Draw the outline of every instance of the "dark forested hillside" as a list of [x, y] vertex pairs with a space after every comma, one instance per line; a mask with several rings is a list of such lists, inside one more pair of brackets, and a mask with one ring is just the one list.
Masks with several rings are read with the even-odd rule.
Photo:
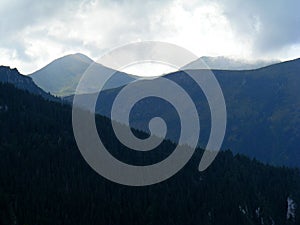
[[0, 83], [8, 83], [12, 84], [19, 89], [25, 90], [31, 93], [42, 96], [46, 99], [49, 99], [55, 101], [56, 99], [52, 96], [44, 91], [36, 85], [30, 77], [20, 74], [18, 70], [16, 68], [12, 69], [9, 67], [4, 66], [0, 66]]
[[[0, 225], [12, 224], [27, 225], [69, 224], [86, 225], [101, 224], [116, 225], [167, 224], [190, 225], [194, 224], [207, 225], [211, 224], [218, 225], [299, 224], [300, 212], [297, 206], [300, 202], [300, 180], [299, 171], [295, 169], [277, 168], [263, 164], [240, 155], [235, 156], [229, 151], [221, 152], [211, 166], [204, 172], [198, 172], [197, 168], [202, 152], [199, 148], [193, 157], [183, 170], [167, 181], [149, 187], [127, 187], [107, 181], [92, 170], [83, 159], [77, 147], [72, 133], [71, 118], [71, 107], [62, 104], [46, 101], [40, 97], [32, 95], [27, 92], [19, 90], [8, 84], [0, 84]], [[111, 131], [111, 124], [109, 120], [103, 117], [97, 117], [98, 128], [104, 131], [106, 144], [113, 146], [115, 152], [125, 149], [115, 139]], [[158, 158], [167, 150], [174, 149], [174, 144], [166, 141], [163, 146], [156, 149]]]

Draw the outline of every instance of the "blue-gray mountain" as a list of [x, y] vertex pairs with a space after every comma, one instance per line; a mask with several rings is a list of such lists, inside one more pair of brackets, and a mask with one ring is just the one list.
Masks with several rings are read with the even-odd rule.
[[[300, 79], [300, 59], [281, 63], [255, 70], [239, 71], [212, 70], [218, 80], [223, 91], [226, 103], [228, 117], [227, 126], [227, 130], [222, 149], [231, 148], [235, 153], [239, 152], [258, 159], [275, 165], [300, 166], [300, 97], [299, 93]], [[131, 118], [130, 122], [133, 127], [144, 131], [148, 131], [148, 123], [151, 118], [155, 116], [160, 116], [167, 120], [168, 128], [167, 138], [176, 141], [180, 134], [180, 125], [178, 115], [175, 110], [171, 105], [160, 99], [154, 98], [147, 98], [137, 103], [131, 112]], [[174, 81], [184, 88], [193, 100], [198, 110], [201, 127], [201, 132], [199, 145], [205, 148], [210, 130], [210, 111], [206, 99], [201, 90], [196, 84], [185, 72], [180, 71], [164, 76], [166, 78]], [[110, 118], [111, 104], [121, 88], [104, 91], [100, 94], [99, 101], [96, 108], [97, 112]], [[190, 72], [200, 76], [206, 70], [191, 70]], [[89, 99], [89, 95], [83, 96], [83, 98]], [[186, 107], [184, 101], [181, 107]]]
[[[36, 84], [44, 90], [56, 96], [66, 96], [74, 94], [79, 81], [82, 76], [89, 66], [95, 62], [85, 55], [78, 53], [69, 55], [59, 58], [37, 71], [28, 75], [31, 76]], [[266, 61], [261, 60], [250, 62], [240, 60], [236, 60], [224, 57], [202, 57], [198, 59], [203, 61], [212, 69], [223, 69], [241, 70], [258, 68], [278, 62], [274, 60]], [[100, 74], [107, 73], [116, 73], [106, 86], [105, 89], [116, 88], [127, 84], [135, 80], [135, 76], [130, 75], [113, 70], [102, 65], [98, 64], [96, 67], [94, 64], [93, 68], [97, 70], [96, 72]], [[183, 68], [185, 69], [193, 69], [198, 68], [200, 64], [198, 60], [195, 61], [190, 63]], [[96, 88], [91, 88], [88, 92], [97, 92]]]
[[204, 56], [186, 65], [182, 68], [182, 70], [193, 69], [208, 69], [206, 68], [221, 70], [245, 70], [256, 69], [271, 65], [280, 62], [279, 60], [250, 60], [252, 61], [246, 60], [235, 59], [223, 56], [213, 57]]
[[[37, 71], [29, 75], [34, 81], [37, 85], [47, 92], [49, 92], [53, 95], [58, 96], [65, 96], [74, 94], [79, 81], [85, 72], [91, 64], [95, 63], [93, 60], [82, 54], [78, 53], [76, 54], [68, 55], [55, 60], [49, 64]], [[114, 76], [110, 79], [109, 83], [105, 88], [107, 89], [112, 88], [119, 87], [135, 80], [135, 78], [130, 75], [116, 71], [99, 64], [98, 63], [96, 67], [94, 64], [93, 69], [97, 70], [95, 72], [99, 74], [108, 73], [114, 74]], [[90, 87], [89, 92], [97, 92], [96, 88]]]

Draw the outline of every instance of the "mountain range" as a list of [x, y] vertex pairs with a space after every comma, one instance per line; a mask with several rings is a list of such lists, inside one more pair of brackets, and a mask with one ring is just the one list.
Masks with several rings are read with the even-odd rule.
[[[234, 155], [229, 151], [220, 152], [211, 166], [201, 173], [197, 170], [199, 161], [203, 153], [202, 149], [196, 149], [195, 153], [189, 162], [181, 171], [171, 178], [156, 185], [141, 187], [135, 187], [120, 185], [105, 179], [93, 171], [84, 160], [77, 148], [72, 129], [72, 110], [70, 105], [45, 100], [39, 96], [19, 89], [9, 83], [0, 83], [0, 105], [6, 105], [7, 109], [0, 113], [0, 225], [20, 225], [29, 224], [51, 225], [55, 224], [74, 225], [118, 224], [127, 225], [154, 224], [159, 225], [169, 224], [180, 225], [208, 224], [215, 225], [233, 224], [244, 225], [268, 225], [279, 224], [294, 225], [299, 224], [300, 214], [298, 207], [300, 203], [300, 175], [298, 169], [280, 168], [266, 165], [238, 154]], [[149, 152], [132, 152], [121, 144], [114, 135], [110, 119], [100, 116], [94, 116], [102, 141], [112, 154], [120, 160], [134, 164], [149, 163], [149, 160], [159, 161], [169, 155], [165, 152], [171, 152], [177, 145], [166, 140], [154, 150]], [[143, 134], [134, 130], [139, 135]]]
[[[300, 156], [298, 150], [300, 142], [300, 97], [298, 93], [298, 87], [300, 83], [300, 59], [290, 61], [274, 64], [260, 69], [235, 71], [231, 70], [212, 70], [220, 84], [225, 98], [227, 110], [227, 129], [222, 149], [230, 149], [235, 153], [242, 153], [273, 165], [300, 166]], [[50, 98], [48, 94], [35, 85], [30, 77], [45, 77], [48, 84], [57, 82], [56, 78], [66, 71], [69, 76], [63, 76], [60, 81], [62, 84], [56, 93], [73, 93], [76, 82], [72, 83], [73, 87], [66, 92], [61, 91], [63, 87], [70, 86], [68, 79], [75, 76], [78, 81], [81, 74], [93, 61], [81, 54], [75, 54], [58, 59], [39, 71], [28, 77], [19, 74], [16, 69], [11, 70], [7, 67], [1, 67], [0, 81], [13, 83], [16, 87]], [[147, 121], [154, 116], [161, 116], [167, 119], [169, 131], [166, 138], [176, 142], [179, 136], [180, 126], [176, 112], [172, 107], [157, 99], [147, 99], [140, 101], [132, 111], [130, 126], [149, 133]], [[210, 112], [207, 101], [200, 88], [181, 70], [164, 76], [182, 86], [191, 97], [197, 108], [201, 126], [200, 147], [205, 147], [210, 131]], [[117, 72], [118, 76], [99, 96], [99, 102], [96, 107], [97, 113], [109, 117], [113, 100], [124, 85], [136, 79], [129, 75]], [[204, 70], [190, 70], [190, 72], [200, 76]], [[95, 94], [89, 94], [81, 96], [88, 102], [90, 97]], [[99, 65], [104, 71], [111, 71], [111, 69]], [[72, 102], [72, 96], [63, 98]], [[60, 73], [50, 73], [56, 69]], [[181, 107], [186, 107], [184, 101]], [[44, 90], [49, 92], [49, 88]], [[53, 75], [54, 79], [50, 79]], [[89, 91], [93, 92], [93, 88]]]
[[[233, 151], [221, 151], [211, 166], [205, 171], [200, 173], [196, 168], [204, 151], [198, 147], [190, 161], [180, 172], [170, 179], [159, 184], [143, 188], [128, 187], [112, 183], [95, 173], [82, 158], [76, 145], [72, 130], [72, 109], [70, 105], [48, 94], [36, 85], [30, 77], [22, 75], [15, 69], [0, 67], [0, 225], [21, 224], [131, 224], [209, 224], [218, 225], [231, 224], [248, 225], [299, 224], [300, 212], [297, 207], [300, 203], [300, 174], [298, 169], [265, 165], [252, 158], [276, 165], [299, 166], [299, 147], [300, 111], [298, 89], [300, 82], [300, 58], [254, 70], [237, 71], [221, 70], [212, 70], [223, 91], [227, 107], [228, 123], [223, 149], [229, 148]], [[156, 98], [148, 98], [141, 101], [132, 109], [130, 126], [137, 136], [147, 136], [149, 119], [156, 115], [166, 119], [168, 128], [167, 139], [154, 150], [146, 153], [129, 150], [116, 138], [109, 118], [112, 102], [122, 88], [121, 86], [105, 90], [100, 93], [96, 109], [99, 114], [95, 118], [99, 135], [113, 156], [124, 162], [136, 165], [142, 165], [162, 160], [174, 149], [180, 128], [176, 111], [169, 104]], [[210, 111], [204, 95], [199, 87], [188, 76], [184, 70], [164, 75], [185, 89], [197, 107], [201, 125], [200, 147], [207, 141], [210, 129]], [[206, 70], [190, 70], [189, 72], [200, 76]], [[92, 94], [81, 95], [88, 101]], [[183, 101], [182, 108], [187, 107]]]
[[[223, 70], [213, 70], [213, 72], [219, 82], [223, 92], [227, 109], [227, 129], [222, 149], [230, 149], [235, 153], [242, 153], [268, 163], [275, 165], [282, 165], [299, 167], [300, 163], [300, 155], [298, 149], [300, 142], [300, 97], [298, 93], [298, 87], [300, 84], [300, 59], [280, 63], [254, 70], [237, 71]], [[167, 138], [175, 142], [177, 141], [180, 134], [180, 123], [177, 112], [169, 104], [156, 98], [147, 98], [138, 102], [132, 110], [130, 116], [131, 116], [130, 125], [137, 129], [149, 132], [148, 123], [151, 118], [159, 116], [167, 120], [168, 129]], [[201, 128], [201, 134], [199, 144], [200, 147], [205, 147], [210, 131], [211, 126], [210, 110], [206, 99], [201, 90], [189, 76], [183, 71], [179, 71], [163, 76], [166, 78], [172, 80], [185, 89], [192, 99], [196, 106], [200, 120]], [[107, 117], [111, 117], [111, 108], [115, 98], [122, 87], [104, 91], [99, 95], [96, 112]], [[80, 96], [84, 102], [88, 103], [89, 99], [93, 98], [93, 94]], [[200, 76], [206, 70], [191, 70], [188, 72]], [[190, 109], [183, 100], [181, 107], [188, 113]], [[67, 98], [67, 100], [72, 101], [72, 97]], [[122, 113], [123, 107], [118, 109]]]
[[[53, 61], [44, 67], [29, 75], [37, 85], [47, 92], [50, 92], [52, 95], [64, 97], [74, 94], [77, 86], [80, 79], [92, 63], [98, 74], [109, 73], [115, 73], [114, 75], [106, 85], [104, 89], [109, 89], [119, 87], [127, 84], [137, 79], [136, 76], [116, 71], [99, 64], [95, 65], [96, 62], [87, 56], [80, 53], [76, 53], [59, 58]], [[249, 61], [233, 59], [225, 57], [202, 57], [197, 60], [188, 64], [181, 69], [204, 69], [199, 67], [204, 63], [211, 69], [234, 70], [240, 70], [255, 69], [279, 62], [275, 60], [263, 60]], [[95, 92], [98, 90], [91, 88], [89, 92]]]

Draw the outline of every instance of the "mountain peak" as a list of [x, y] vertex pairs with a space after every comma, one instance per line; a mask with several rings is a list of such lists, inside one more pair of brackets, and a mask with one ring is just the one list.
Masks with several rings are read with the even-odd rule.
[[70, 57], [74, 59], [79, 60], [84, 62], [89, 63], [89, 64], [94, 62], [92, 59], [85, 55], [81, 53], [74, 53], [76, 54], [71, 54], [64, 57]]
[[[72, 95], [75, 93], [78, 83], [85, 72], [94, 61], [87, 56], [81, 53], [77, 53], [64, 56], [53, 61], [44, 67], [30, 75], [30, 76], [37, 85], [45, 91], [57, 96], [65, 96]], [[110, 80], [111, 84], [106, 87], [108, 88], [112, 88], [121, 86], [130, 82], [135, 79], [124, 73], [120, 73], [114, 77], [116, 78]], [[99, 64], [93, 68], [96, 68], [95, 73], [100, 74], [107, 73], [107, 71], [114, 72], [118, 72]], [[95, 92], [98, 90], [92, 90]]]
[[94, 61], [87, 56], [81, 53], [76, 53], [74, 54], [70, 54], [59, 58], [54, 60], [44, 67], [37, 71], [29, 75], [38, 86], [44, 90], [51, 93], [55, 95], [62, 95], [62, 93], [72, 93], [77, 84], [77, 82], [86, 69], [91, 65]]
[[75, 53], [73, 54], [69, 54], [56, 59], [49, 63], [47, 66], [54, 64], [59, 64], [64, 63], [62, 64], [68, 63], [66, 64], [75, 63], [81, 63], [90, 65], [90, 64], [94, 62], [92, 59], [85, 55], [81, 53]]
[[9, 66], [0, 65], [0, 70], [2, 71], [6, 70], [12, 72], [20, 74], [19, 73], [19, 72], [17, 68], [13, 68]]

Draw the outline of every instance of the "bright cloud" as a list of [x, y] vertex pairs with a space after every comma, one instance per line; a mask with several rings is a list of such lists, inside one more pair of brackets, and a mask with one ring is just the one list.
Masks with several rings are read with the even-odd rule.
[[1, 19], [0, 24], [0, 64], [8, 65], [16, 67], [23, 73], [30, 73], [48, 63], [52, 60], [69, 53], [81, 52], [96, 59], [108, 50], [127, 43], [142, 40], [168, 41], [186, 48], [199, 56], [208, 55], [213, 56], [222, 55], [240, 58], [269, 58], [284, 59], [298, 57], [300, 46], [300, 18], [298, 11], [300, 4], [297, 0], [286, 1], [280, 0], [268, 1], [216, 0], [195, 0], [187, 1], [181, 0], [149, 1], [127, 0], [129, 1], [81, 0], [72, 1], [62, 0], [45, 1], [29, 0], [2, 0], [0, 4]]

